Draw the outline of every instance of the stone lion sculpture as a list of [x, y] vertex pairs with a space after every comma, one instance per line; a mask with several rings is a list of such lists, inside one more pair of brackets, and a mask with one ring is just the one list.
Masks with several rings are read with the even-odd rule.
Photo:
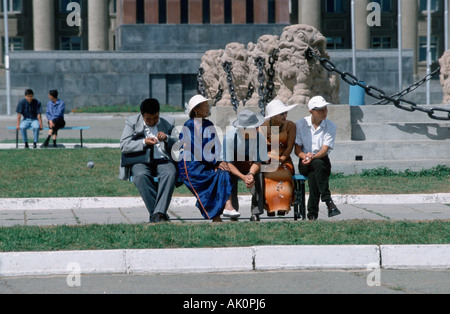
[[443, 88], [443, 103], [450, 103], [450, 50], [447, 50], [444, 54], [439, 60], [440, 68], [441, 68], [440, 73], [440, 81]]
[[[220, 85], [223, 91], [222, 99], [216, 105], [221, 106], [231, 106], [231, 97], [228, 90], [227, 76], [222, 66], [226, 60], [232, 64], [233, 83], [235, 87], [237, 97], [241, 104], [247, 99], [249, 83], [253, 85], [254, 93], [246, 103], [246, 106], [257, 106], [259, 98], [258, 91], [259, 84], [258, 79], [259, 70], [255, 65], [256, 58], [261, 57], [265, 59], [265, 69], [269, 68], [269, 56], [274, 50], [278, 50], [278, 59], [275, 64], [275, 74], [274, 78], [275, 92], [275, 97], [287, 104], [307, 104], [310, 98], [319, 95], [323, 96], [326, 100], [332, 103], [339, 103], [339, 95], [340, 81], [338, 76], [325, 70], [316, 59], [306, 60], [305, 53], [308, 48], [312, 48], [316, 54], [322, 57], [329, 58], [326, 48], [326, 38], [314, 27], [301, 24], [286, 27], [280, 37], [273, 35], [265, 35], [260, 37], [256, 44], [250, 42], [245, 49], [244, 45], [237, 43], [229, 43], [223, 51], [208, 51], [202, 58], [201, 67], [205, 69], [204, 80], [209, 97], [216, 97]], [[267, 72], [265, 72], [265, 84], [267, 84]]]
[[240, 100], [245, 99], [248, 89], [249, 80], [252, 77], [249, 75], [248, 60], [248, 54], [243, 44], [237, 43], [231, 43], [226, 46], [225, 50], [211, 50], [206, 52], [202, 57], [200, 67], [204, 69], [203, 79], [207, 96], [213, 98], [218, 98], [216, 105], [221, 106], [227, 106], [231, 105], [231, 96], [229, 92], [229, 85], [227, 79], [227, 74], [223, 66], [224, 62], [230, 62], [233, 70], [231, 71], [233, 84], [235, 89], [237, 98]]
[[320, 95], [332, 103], [339, 103], [339, 87], [340, 80], [335, 74], [331, 74], [326, 70], [314, 59], [308, 61], [305, 56], [305, 53], [308, 48], [312, 48], [319, 56], [329, 59], [330, 58], [326, 50], [326, 39], [318, 30], [311, 26], [307, 25], [293, 25], [285, 28], [280, 38], [279, 45], [280, 52], [276, 70], [281, 87], [277, 97], [284, 102], [288, 104], [307, 104], [312, 97]]

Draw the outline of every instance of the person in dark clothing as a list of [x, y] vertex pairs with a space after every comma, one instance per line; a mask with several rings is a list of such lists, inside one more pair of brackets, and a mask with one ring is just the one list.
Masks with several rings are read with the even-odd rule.
[[57, 147], [56, 141], [58, 132], [58, 130], [64, 128], [66, 124], [64, 117], [65, 105], [64, 101], [58, 99], [58, 90], [50, 90], [48, 96], [50, 100], [47, 104], [46, 116], [47, 116], [49, 128], [50, 128], [48, 136], [42, 147], [48, 147], [50, 139], [53, 135], [53, 147]]
[[23, 140], [26, 149], [29, 148], [27, 132], [28, 129], [33, 129], [34, 141], [33, 148], [37, 148], [37, 144], [39, 140], [39, 133], [43, 128], [42, 119], [42, 115], [41, 102], [34, 98], [34, 92], [30, 89], [25, 90], [25, 98], [19, 102], [16, 110], [17, 114], [17, 130], [20, 130], [22, 135]]

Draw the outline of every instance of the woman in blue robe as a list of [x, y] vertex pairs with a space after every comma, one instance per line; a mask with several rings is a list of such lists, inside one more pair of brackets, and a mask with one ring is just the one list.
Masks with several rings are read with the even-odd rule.
[[225, 208], [231, 214], [230, 217], [238, 213], [232, 208], [230, 196], [233, 187], [227, 163], [218, 161], [220, 155], [221, 145], [214, 126], [212, 122], [206, 119], [210, 114], [209, 100], [200, 95], [196, 95], [190, 100], [188, 110], [190, 119], [184, 125], [180, 135], [180, 139], [181, 149], [178, 164], [179, 174], [184, 183], [197, 199], [197, 206], [205, 219], [209, 219], [215, 222], [221, 222], [221, 216]]

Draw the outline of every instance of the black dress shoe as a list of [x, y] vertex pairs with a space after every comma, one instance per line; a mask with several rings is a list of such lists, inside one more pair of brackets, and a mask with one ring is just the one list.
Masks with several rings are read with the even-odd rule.
[[341, 213], [336, 206], [332, 200], [330, 199], [331, 200], [327, 200], [326, 203], [328, 210], [328, 217], [333, 217], [341, 214]]
[[314, 215], [310, 215], [308, 214], [307, 216], [308, 220], [313, 221], [317, 220], [318, 218], [318, 217]]
[[150, 218], [150, 223], [157, 223], [164, 222], [168, 221], [167, 216], [161, 213], [154, 213]]
[[250, 221], [255, 222], [260, 221], [260, 219], [259, 215], [252, 215], [250, 219]]

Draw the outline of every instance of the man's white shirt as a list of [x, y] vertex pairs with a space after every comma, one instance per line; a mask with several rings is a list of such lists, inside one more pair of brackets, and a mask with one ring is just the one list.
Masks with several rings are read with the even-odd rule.
[[318, 153], [325, 144], [330, 147], [329, 153], [334, 147], [335, 140], [337, 131], [337, 126], [331, 121], [327, 119], [323, 120], [317, 129], [315, 129], [312, 123], [312, 115], [296, 121], [296, 138], [295, 143], [300, 146], [302, 146], [305, 153], [310, 152], [314, 154]]

